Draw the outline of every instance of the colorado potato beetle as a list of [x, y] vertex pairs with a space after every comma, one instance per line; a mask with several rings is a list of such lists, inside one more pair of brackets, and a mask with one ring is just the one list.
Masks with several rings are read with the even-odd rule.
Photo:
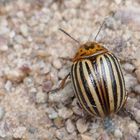
[[73, 63], [71, 69], [71, 77], [75, 92], [77, 98], [81, 107], [87, 112], [91, 115], [97, 116], [104, 117], [113, 113], [117, 112], [121, 109], [125, 102], [127, 96], [126, 95], [125, 85], [123, 76], [119, 61], [118, 60], [115, 55], [110, 52], [105, 48], [99, 44], [95, 42], [89, 42], [81, 46], [73, 59]]
[[[87, 43], [80, 45], [80, 46], [75, 56], [72, 60], [73, 63], [71, 67], [71, 71], [62, 81], [61, 85], [59, 89], [64, 87], [65, 82], [68, 77], [70, 76], [72, 81], [76, 97], [77, 97], [80, 107], [86, 111], [89, 114], [93, 116], [105, 117], [111, 114], [111, 113], [115, 113], [119, 111], [123, 106], [127, 98], [127, 94], [126, 92], [124, 79], [119, 60], [117, 58], [114, 54], [104, 47], [98, 43], [96, 42], [87, 42]], [[66, 34], [74, 40], [79, 43], [80, 42], [76, 40], [65, 31], [63, 29], [59, 29]], [[97, 37], [98, 33], [96, 36]]]

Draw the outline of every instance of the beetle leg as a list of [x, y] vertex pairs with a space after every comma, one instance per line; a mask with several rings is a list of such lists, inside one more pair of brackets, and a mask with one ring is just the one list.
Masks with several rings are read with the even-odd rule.
[[66, 81], [70, 75], [70, 73], [68, 74], [64, 77], [64, 80], [63, 78], [59, 86], [59, 87], [56, 88], [48, 92], [52, 92], [50, 93], [55, 92], [59, 91], [59, 90], [64, 88]]
[[92, 117], [88, 114], [86, 112], [84, 119], [85, 117], [85, 121], [86, 123], [90, 121], [91, 121]]
[[124, 108], [123, 109], [123, 110], [131, 119], [132, 120], [136, 122], [138, 124], [140, 124], [135, 118], [133, 113], [128, 110]]
[[129, 62], [131, 64], [133, 64], [131, 63], [137, 59], [133, 58], [131, 60], [131, 58], [126, 60], [126, 59], [118, 57], [117, 57], [119, 61], [121, 64], [128, 63]]

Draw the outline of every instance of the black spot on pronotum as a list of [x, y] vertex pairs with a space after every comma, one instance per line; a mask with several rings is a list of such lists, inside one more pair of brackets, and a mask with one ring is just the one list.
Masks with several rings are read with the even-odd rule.
[[84, 45], [84, 48], [87, 50], [92, 49], [96, 46], [92, 45]]

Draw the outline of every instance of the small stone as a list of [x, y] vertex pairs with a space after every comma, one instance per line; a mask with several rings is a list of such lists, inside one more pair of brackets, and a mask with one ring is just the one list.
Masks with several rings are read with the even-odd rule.
[[53, 108], [49, 107], [51, 108], [47, 108], [46, 111], [47, 112], [50, 119], [54, 119], [58, 117], [58, 114]]
[[[109, 133], [105, 132], [104, 132], [100, 134], [99, 139], [100, 140], [110, 140], [110, 138]], [[94, 135], [93, 134], [93, 136], [94, 136]]]
[[6, 38], [5, 38], [1, 36], [0, 37], [0, 51], [3, 52], [7, 51], [8, 49], [7, 41]]
[[4, 108], [0, 106], [0, 120], [2, 120], [2, 118], [3, 118], [5, 113], [5, 109]]
[[57, 128], [63, 127], [64, 125], [64, 120], [60, 117], [58, 117], [54, 119], [54, 123]]
[[22, 137], [24, 134], [26, 130], [26, 127], [19, 127], [21, 126], [18, 127], [13, 130], [13, 134], [14, 138], [22, 138]]
[[140, 94], [140, 85], [139, 84], [134, 87], [134, 91], [139, 94]]
[[130, 135], [125, 135], [124, 138], [124, 140], [136, 140], [135, 135], [133, 138], [133, 136], [129, 134]]
[[76, 123], [77, 128], [80, 133], [83, 133], [87, 131], [88, 127], [88, 123], [84, 122], [86, 121], [82, 119], [78, 119], [78, 121]]
[[44, 58], [48, 56], [48, 52], [44, 50], [38, 50], [36, 53], [36, 55], [40, 58]]
[[133, 136], [135, 136], [136, 135], [138, 130], [138, 126], [137, 126], [136, 122], [132, 121], [134, 122], [131, 122], [129, 123], [127, 128], [128, 128], [129, 133]]
[[117, 138], [122, 138], [123, 135], [120, 129], [116, 129], [114, 132], [114, 136]]
[[115, 0], [116, 4], [120, 4], [122, 1], [123, 0]]
[[83, 114], [83, 110], [77, 106], [75, 106], [72, 108], [74, 113], [77, 115], [78, 115], [82, 116]]
[[128, 63], [125, 63], [123, 66], [123, 67], [126, 71], [131, 73], [134, 69], [135, 68], [132, 64]]
[[10, 39], [11, 38], [14, 38], [16, 34], [15, 31], [11, 31], [9, 34]]
[[135, 108], [140, 109], [140, 102], [136, 102], [134, 106]]
[[137, 101], [138, 100], [134, 98], [130, 98], [128, 97], [126, 104], [126, 109], [130, 110], [133, 109]]
[[110, 117], [106, 117], [105, 119], [104, 117], [104, 124], [103, 122], [104, 129], [107, 131], [105, 132], [111, 133], [115, 131], [115, 125], [113, 121]]
[[4, 26], [0, 26], [0, 35], [1, 35], [9, 33], [10, 29], [9, 28]]
[[6, 136], [6, 131], [4, 127], [5, 127], [5, 122], [1, 122], [0, 127], [0, 136], [1, 138], [5, 138], [7, 135]]
[[73, 115], [73, 111], [72, 110], [65, 107], [61, 108], [58, 112], [59, 116], [65, 119], [69, 118]]
[[53, 65], [56, 69], [60, 69], [62, 67], [62, 63], [61, 62], [58, 58], [53, 61]]
[[124, 77], [125, 79], [125, 84], [126, 82], [125, 86], [126, 84], [126, 89], [130, 90], [131, 92], [131, 88], [135, 86], [137, 83], [137, 79], [131, 75], [129, 74], [128, 74]]
[[22, 65], [19, 69], [25, 74], [29, 74], [31, 71], [30, 67], [26, 64]]
[[61, 70], [58, 72], [58, 77], [62, 79], [69, 73], [67, 69], [61, 68], [63, 69], [59, 69]]
[[31, 134], [34, 134], [37, 130], [37, 128], [33, 127], [29, 127], [28, 130]]
[[137, 135], [137, 139], [139, 140], [140, 138], [140, 130]]
[[39, 103], [45, 103], [47, 99], [46, 93], [40, 92], [39, 91], [36, 95], [36, 102]]
[[11, 80], [11, 81], [19, 83], [20, 82], [24, 80], [22, 79], [24, 79], [26, 75], [22, 72], [19, 70], [8, 70], [10, 71], [6, 71], [6, 76], [7, 80]]
[[135, 118], [140, 124], [140, 110], [135, 110], [134, 115], [135, 113]]
[[61, 129], [56, 130], [56, 137], [61, 140], [66, 139], [66, 138], [68, 135], [68, 134], [65, 128], [61, 128]]
[[16, 35], [15, 37], [15, 41], [19, 44], [24, 44], [26, 41], [22, 35]]
[[47, 63], [42, 69], [41, 67], [40, 73], [43, 74], [48, 74], [50, 71], [52, 66], [50, 65], [52, 64]]
[[136, 74], [137, 79], [140, 83], [140, 66], [135, 72]]
[[50, 81], [44, 81], [42, 84], [42, 89], [44, 92], [48, 92], [51, 91], [52, 86], [52, 82]]
[[25, 37], [28, 36], [28, 26], [26, 24], [22, 24], [20, 27], [20, 30], [24, 37], [25, 35]]
[[8, 80], [5, 85], [5, 89], [9, 92], [11, 91], [12, 87], [12, 82]]
[[66, 128], [69, 133], [73, 133], [75, 129], [75, 127], [71, 120], [69, 118], [66, 122]]
[[1, 46], [0, 47], [0, 51], [4, 52], [8, 50], [8, 46], [7, 45], [3, 45]]
[[82, 140], [92, 140], [94, 139], [90, 136], [85, 134], [81, 134], [81, 136]]

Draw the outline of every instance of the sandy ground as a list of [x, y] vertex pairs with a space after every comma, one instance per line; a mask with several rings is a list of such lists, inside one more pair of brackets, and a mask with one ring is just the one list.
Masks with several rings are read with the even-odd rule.
[[[22, 0], [15, 0], [11, 2], [7, 0], [1, 0], [0, 7], [0, 140], [140, 140], [140, 4], [139, 0], [129, 0], [125, 1], [121, 0], [101, 0], [103, 1], [95, 0], [32, 0], [28, 1]], [[97, 41], [101, 43], [118, 57], [122, 61], [122, 65], [127, 91], [129, 95], [125, 107], [132, 115], [131, 117], [123, 111], [121, 111], [104, 120], [100, 118], [92, 117], [86, 121], [82, 110], [78, 107], [70, 79], [67, 83], [66, 87], [58, 92], [47, 94], [48, 91], [57, 87], [62, 79], [70, 72], [71, 65], [72, 63], [60, 57], [72, 58], [76, 52], [79, 45], [57, 29], [61, 27], [82, 43], [88, 41], [93, 41], [101, 24], [106, 17], [108, 17], [103, 28], [97, 38]], [[113, 17], [110, 17], [111, 13], [115, 13]]]

